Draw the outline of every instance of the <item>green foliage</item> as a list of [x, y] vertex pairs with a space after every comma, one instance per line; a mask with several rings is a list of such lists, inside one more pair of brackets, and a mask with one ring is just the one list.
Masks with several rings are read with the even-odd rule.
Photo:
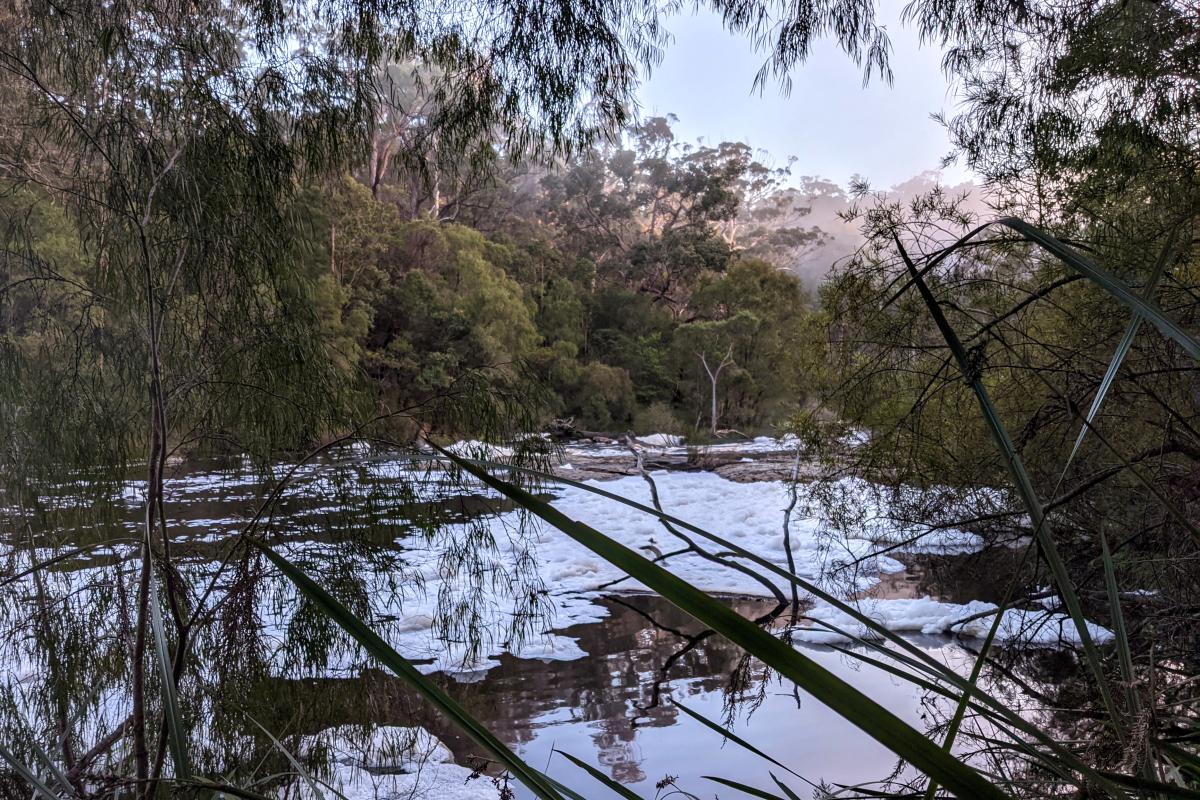
[[737, 369], [729, 375], [726, 390], [726, 415], [734, 422], [761, 425], [780, 421], [804, 402], [810, 391], [817, 333], [807, 324], [811, 315], [808, 297], [795, 277], [762, 260], [748, 259], [733, 264], [721, 277], [711, 276], [700, 284], [693, 300], [699, 318], [708, 321], [698, 326], [710, 326], [704, 346], [716, 350], [724, 343], [731, 346]]
[[639, 411], [634, 417], [632, 425], [633, 431], [638, 434], [664, 433], [674, 435], [681, 435], [686, 432], [686, 428], [670, 405], [662, 402], [656, 402]]
[[[879, 203], [863, 214], [872, 247], [837, 272], [821, 294], [829, 340], [829, 382], [821, 393], [844, 420], [871, 430], [870, 439], [855, 450], [848, 466], [859, 475], [893, 485], [1008, 487], [999, 513], [978, 509], [978, 529], [1000, 539], [1018, 532], [1036, 540], [1039, 557], [1026, 574], [1012, 577], [1014, 593], [1053, 581], [1072, 617], [1107, 620], [1119, 639], [1114, 651], [1087, 645], [1084, 657], [1092, 675], [1063, 716], [1090, 737], [1092, 763], [1111, 764], [1117, 753], [1138, 752], [1143, 776], [1181, 756], [1155, 748], [1135, 711], [1166, 699], [1147, 688], [1184, 662], [1193, 665], [1195, 628], [1165, 622], [1166, 609], [1131, 609], [1127, 587], [1154, 587], [1172, 597], [1194, 596], [1195, 573], [1183, 564], [1196, 549], [1194, 505], [1186, 498], [1197, 451], [1195, 406], [1187, 398], [1194, 392], [1196, 316], [1194, 254], [1179, 245], [1178, 230], [1169, 229], [1144, 246], [1114, 245], [1108, 227], [1075, 227], [1070, 244], [1024, 223], [999, 219], [1019, 236], [989, 234], [985, 244], [973, 237], [978, 230], [951, 198], [933, 195], [906, 207]], [[962, 239], [933, 244], [916, 234], [939, 227]], [[1140, 686], [1119, 702], [1116, 687]], [[897, 244], [916, 253], [910, 258], [896, 258]], [[1131, 314], [1156, 324], [1131, 326]], [[925, 519], [937, 510], [911, 508]], [[1123, 559], [1108, 544], [1120, 539]], [[1166, 552], [1175, 566], [1160, 569]]]
[[468, 370], [513, 370], [530, 354], [538, 339], [531, 311], [518, 284], [508, 277], [501, 264], [511, 257], [504, 246], [491, 243], [478, 233], [463, 227], [415, 221], [395, 227], [396, 245], [382, 281], [366, 300], [371, 310], [371, 326], [365, 338], [365, 370], [379, 383], [388, 402], [398, 408], [450, 389], [456, 379]]
[[565, 343], [574, 348], [577, 353], [584, 343], [584, 299], [578, 286], [565, 277], [554, 277], [545, 283], [545, 287], [537, 296], [536, 326], [544, 341], [548, 343]]
[[376, 192], [349, 178], [309, 188], [304, 196], [307, 218], [305, 270], [316, 287], [314, 298], [323, 336], [343, 366], [364, 372], [381, 409], [418, 407], [454, 392], [467, 373], [494, 387], [544, 386], [550, 391], [538, 413], [567, 418], [588, 429], [624, 430], [638, 411], [654, 403], [671, 405], [674, 415], [691, 417], [707, 393], [688, 343], [713, 326], [734, 331], [739, 367], [719, 389], [725, 420], [756, 427], [774, 422], [803, 400], [801, 363], [814, 362], [810, 338], [798, 332], [809, 314], [808, 300], [796, 279], [759, 259], [743, 257], [733, 243], [739, 237], [756, 246], [770, 236], [770, 213], [763, 212], [748, 223], [744, 215], [761, 205], [787, 173], [755, 162], [747, 146], [728, 142], [714, 148], [679, 145], [666, 118], [651, 118], [631, 131], [628, 148], [582, 150], [558, 172], [539, 173], [534, 182], [489, 189], [489, 197], [520, 191], [524, 206], [508, 210], [503, 230], [484, 235], [485, 219], [476, 220], [476, 229], [414, 213], [393, 193], [407, 185], [398, 177], [374, 174]]

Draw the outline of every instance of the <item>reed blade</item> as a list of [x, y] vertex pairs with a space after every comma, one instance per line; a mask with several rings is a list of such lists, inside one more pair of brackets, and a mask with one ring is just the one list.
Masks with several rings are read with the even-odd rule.
[[449, 695], [409, 663], [366, 624], [292, 562], [259, 540], [248, 537], [249, 542], [260, 551], [310, 600], [375, 658], [420, 694], [505, 767], [535, 795], [543, 800], [562, 800], [562, 796], [541, 773], [523, 761]]
[[810, 693], [861, 730], [960, 797], [998, 800], [1007, 796], [970, 767], [959, 762], [898, 717], [837, 676], [722, 603], [604, 534], [571, 518], [528, 491], [496, 477], [471, 462], [439, 447], [441, 454], [468, 473], [636, 579], [685, 612], [739, 646]]

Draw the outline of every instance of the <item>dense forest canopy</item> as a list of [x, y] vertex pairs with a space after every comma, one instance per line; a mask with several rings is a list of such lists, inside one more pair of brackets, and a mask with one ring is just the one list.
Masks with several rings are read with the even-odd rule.
[[[338, 281], [329, 308], [337, 308], [337, 325], [356, 326], [362, 369], [388, 393], [383, 402], [399, 407], [433, 397], [469, 370], [501, 372], [554, 389], [544, 415], [574, 419], [584, 429], [621, 431], [655, 407], [659, 422], [675, 431], [710, 413], [703, 362], [730, 353], [736, 364], [720, 387], [722, 420], [731, 425], [767, 426], [801, 403], [785, 370], [805, 358], [800, 323], [808, 308], [805, 291], [794, 276], [763, 259], [787, 253], [819, 238], [819, 232], [787, 223], [800, 214], [777, 212], [773, 192], [787, 172], [761, 165], [745, 145], [727, 143], [717, 148], [684, 146], [674, 141], [667, 118], [650, 118], [629, 131], [625, 142], [583, 151], [556, 167], [483, 178], [487, 184], [441, 192], [427, 209], [370, 198], [361, 183], [346, 177], [324, 213], [316, 214], [313, 234]], [[419, 182], [421, 177], [404, 173], [379, 183], [377, 195]]]
[[[1012, 582], [1017, 599], [1051, 584], [1072, 608], [1119, 630], [1121, 648], [1083, 650], [1090, 676], [1041, 701], [1064, 710], [1080, 747], [1053, 767], [1006, 753], [1004, 791], [1032, 797], [1075, 796], [1173, 796], [1164, 786], [1194, 790], [1200, 486], [1200, 381], [1194, 349], [1200, 318], [1195, 222], [1200, 208], [1197, 108], [1200, 24], [1195, 4], [1149, 0], [914, 0], [904, 11], [962, 93], [961, 111], [945, 120], [956, 152], [983, 182], [971, 198], [936, 186], [915, 194], [828, 187], [742, 142], [679, 142], [669, 117], [640, 117], [633, 100], [638, 77], [666, 48], [673, 5], [640, 0], [420, 3], [403, 0], [338, 0], [290, 5], [260, 0], [129, 0], [122, 2], [13, 0], [0, 13], [0, 476], [16, 565], [82, 526], [108, 545], [114, 491], [135, 472], [146, 488], [141, 536], [98, 606], [67, 601], [58, 626], [0, 611], [16, 638], [44, 645], [44, 670], [26, 705], [3, 704], [4, 733], [18, 742], [31, 724], [55, 742], [62, 793], [154, 797], [185, 760], [156, 687], [174, 685], [189, 702], [196, 739], [205, 713], [224, 719], [270, 667], [236, 617], [252, 604], [283, 479], [210, 575], [187, 574], [172, 551], [174, 523], [163, 490], [168, 463], [187, 456], [242, 455], [274, 480], [271, 462], [359, 438], [403, 447], [470, 437], [511, 444], [544, 429], [711, 437], [793, 433], [828, 474], [868, 479], [877, 485], [991, 493], [969, 512], [896, 503], [894, 512], [988, 533], [1018, 530], [1032, 543]], [[887, 37], [867, 0], [717, 0], [703, 5], [763, 54], [762, 84], [784, 83], [819, 40], [831, 39], [875, 81], [892, 76]], [[323, 664], [348, 641], [311, 601], [287, 629], [289, 664]], [[351, 529], [321, 569], [344, 604], [364, 614], [367, 591], [348, 565], [381, 555]], [[123, 687], [122, 719], [94, 722], [98, 701], [73, 694], [73, 681]], [[196, 762], [213, 775], [246, 776], [250, 760], [206, 750]], [[446, 628], [464, 641], [480, 634], [468, 599], [457, 598]], [[447, 563], [480, 581], [482, 539], [446, 556]], [[400, 479], [383, 501], [417, 504], [420, 492]], [[154, 675], [154, 648], [169, 637], [175, 658]], [[1123, 605], [1117, 586], [1144, 589]]]

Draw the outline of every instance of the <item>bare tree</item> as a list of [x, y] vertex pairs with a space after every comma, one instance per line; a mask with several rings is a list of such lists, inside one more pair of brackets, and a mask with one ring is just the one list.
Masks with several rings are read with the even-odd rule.
[[710, 380], [711, 386], [711, 433], [716, 434], [718, 429], [718, 401], [717, 397], [718, 383], [721, 372], [727, 367], [735, 364], [732, 353], [733, 347], [731, 343], [715, 369], [709, 365], [705, 352], [699, 350], [696, 354], [699, 358]]

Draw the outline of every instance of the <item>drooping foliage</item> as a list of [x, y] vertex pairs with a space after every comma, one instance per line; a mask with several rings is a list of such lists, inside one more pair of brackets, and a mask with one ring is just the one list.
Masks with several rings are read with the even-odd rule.
[[[661, 7], [641, 0], [433, 5], [393, 0], [331, 0], [321, 3], [20, 0], [0, 13], [0, 466], [8, 540], [4, 589], [21, 602], [0, 604], [0, 652], [33, 667], [0, 702], [2, 738], [37, 763], [36, 742], [54, 742], [62, 792], [153, 797], [200, 774], [255, 784], [261, 764], [290, 764], [244, 717], [278, 712], [271, 675], [307, 676], [338, 663], [371, 664], [336, 620], [370, 619], [371, 596], [421, 588], [391, 546], [400, 535], [441, 551], [440, 571], [462, 578], [439, 602], [435, 629], [474, 659], [485, 636], [514, 640], [540, 628], [542, 595], [528, 550], [502, 565], [486, 527], [468, 522], [463, 539], [443, 539], [452, 469], [431, 478], [421, 457], [384, 478], [354, 458], [304, 485], [313, 506], [288, 515], [290, 484], [342, 438], [406, 443], [443, 434], [509, 440], [561, 415], [584, 427], [674, 431], [775, 426], [814, 399], [825, 419], [866, 429], [865, 444], [834, 467], [883, 483], [981, 490], [1003, 510], [973, 519], [943, 519], [945, 509], [899, 509], [946, 524], [1028, 535], [1042, 550], [1012, 584], [1023, 591], [1053, 577], [1057, 591], [1123, 632], [1119, 589], [1138, 590], [1119, 654], [1087, 653], [1095, 680], [1058, 705], [1078, 711], [1063, 725], [1086, 747], [1023, 772], [1009, 785], [1051, 795], [1065, 773], [1085, 791], [1113, 791], [1091, 768], [1118, 765], [1124, 778], [1192, 782], [1196, 635], [1195, 518], [1197, 438], [1195, 363], [1173, 341], [1145, 335], [1107, 294], [1017, 237], [942, 250], [971, 221], [938, 193], [903, 208], [863, 200], [866, 247], [834, 274], [814, 312], [798, 280], [778, 268], [818, 238], [782, 187], [789, 170], [765, 165], [745, 143], [693, 146], [676, 141], [667, 118], [629, 119], [637, 66], [654, 63], [665, 40]], [[967, 89], [965, 112], [949, 124], [961, 154], [990, 184], [999, 204], [1033, 218], [1194, 332], [1196, 328], [1195, 9], [1174, 2], [917, 3], [908, 12], [926, 38], [950, 46], [946, 69]], [[872, 74], [888, 74], [887, 41], [869, 2], [714, 2], [726, 25], [767, 49], [763, 78], [781, 77], [827, 34]], [[253, 507], [238, 535], [217, 542], [189, 535], [164, 487], [180, 458], [243, 454], [261, 474]], [[250, 539], [271, 538], [337, 597], [297, 596], [270, 582]], [[1056, 557], [1003, 487], [1017, 459], [989, 439], [1006, 425], [1029, 484], [1053, 517]], [[66, 543], [99, 552], [85, 579], [27, 566]], [[955, 777], [952, 760], [909, 738], [912, 751]], [[476, 599], [496, 585], [510, 604], [489, 617]], [[986, 394], [1004, 425], [982, 425], [973, 401]], [[947, 326], [961, 332], [968, 357], [947, 353]], [[801, 663], [780, 645], [777, 664]]]

